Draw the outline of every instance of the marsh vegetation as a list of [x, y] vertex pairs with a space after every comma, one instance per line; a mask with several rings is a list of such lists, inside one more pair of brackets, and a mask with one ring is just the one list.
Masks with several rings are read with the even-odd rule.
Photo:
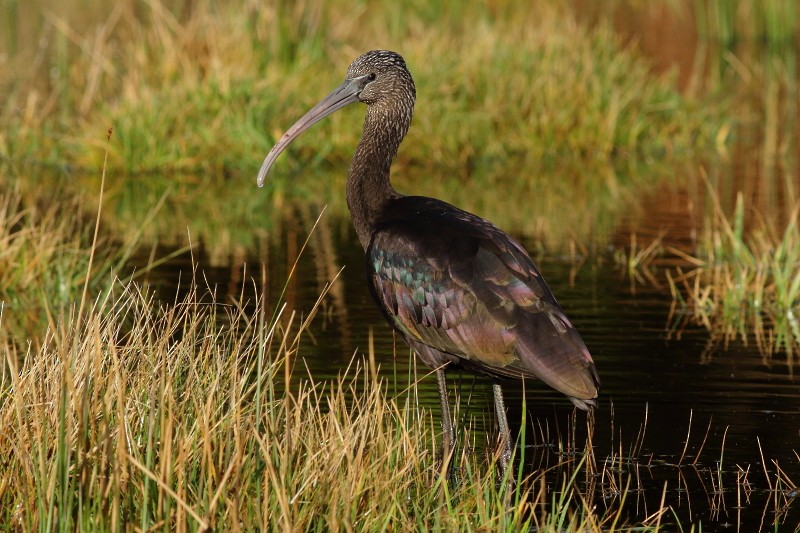
[[[739, 523], [740, 531], [797, 527], [797, 396], [793, 367], [800, 344], [798, 29], [797, 9], [792, 1], [621, 3], [442, 3], [400, 6], [395, 2], [163, 2], [158, 0], [105, 3], [77, 0], [56, 7], [10, 1], [0, 7], [0, 328], [0, 525], [7, 530], [101, 529], [448, 530], [709, 530]], [[517, 487], [509, 499], [494, 470], [492, 421], [483, 382], [461, 377], [458, 483], [448, 483], [440, 470], [435, 390], [427, 369], [419, 368], [369, 307], [343, 199], [345, 169], [360, 131], [360, 114], [339, 114], [311, 131], [282, 157], [278, 178], [256, 193], [254, 174], [275, 137], [340, 79], [350, 59], [376, 46], [402, 51], [418, 83], [415, 120], [393, 168], [399, 191], [435, 196], [482, 215], [518, 236], [533, 253], [589, 345], [603, 377], [605, 403], [593, 421], [577, 415], [534, 384], [509, 395], [510, 417], [518, 420]]]

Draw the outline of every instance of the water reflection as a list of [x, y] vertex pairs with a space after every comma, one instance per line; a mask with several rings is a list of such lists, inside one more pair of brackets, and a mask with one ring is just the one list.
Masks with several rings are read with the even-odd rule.
[[[662, 521], [702, 521], [704, 531], [722, 529], [725, 524], [742, 523], [741, 532], [772, 522], [777, 492], [769, 492], [780, 467], [791, 478], [798, 479], [797, 445], [800, 428], [800, 391], [788, 368], [783, 364], [764, 365], [756, 349], [738, 344], [708, 361], [701, 357], [707, 343], [706, 333], [689, 329], [679, 339], [667, 340], [664, 329], [671, 299], [663, 290], [640, 284], [632, 294], [630, 282], [608, 258], [591, 258], [575, 269], [562, 258], [545, 256], [537, 260], [550, 285], [591, 350], [602, 376], [603, 386], [591, 441], [598, 477], [581, 482], [600, 506], [613, 504], [629, 475], [635, 491], [625, 502], [625, 513], [640, 520], [659, 508], [662, 492], [676, 516]], [[393, 391], [402, 392], [410, 380], [419, 379], [419, 405], [438, 415], [436, 381], [427, 368], [416, 366], [407, 347], [395, 336], [373, 304], [363, 276], [363, 254], [347, 221], [324, 216], [313, 232], [315, 218], [312, 207], [297, 215], [296, 222], [283, 224], [278, 235], [265, 238], [256, 255], [235, 254], [227, 267], [211, 267], [202, 250], [187, 254], [147, 273], [147, 280], [156, 286], [165, 301], [173, 301], [178, 280], [186, 284], [194, 268], [215, 291], [217, 301], [253, 301], [258, 291], [263, 293], [270, 313], [284, 300], [288, 311], [307, 316], [324, 286], [344, 268], [323, 302], [298, 355], [316, 380], [335, 377], [351, 362], [354, 352], [366, 353], [371, 333], [381, 376]], [[551, 479], [556, 489], [564, 458], [582, 450], [588, 433], [585, 415], [576, 414], [562, 395], [536, 382], [505, 385], [510, 420], [521, 421], [522, 399], [526, 397], [526, 463], [535, 469], [554, 467]], [[490, 382], [465, 374], [452, 385], [459, 398], [456, 412], [477, 451], [491, 449], [494, 434]], [[789, 500], [784, 523], [796, 523], [800, 516]], [[285, 282], [306, 239], [308, 243], [289, 284]], [[691, 224], [680, 228], [678, 242], [693, 231]], [[536, 250], [534, 243], [522, 238], [523, 245]]]

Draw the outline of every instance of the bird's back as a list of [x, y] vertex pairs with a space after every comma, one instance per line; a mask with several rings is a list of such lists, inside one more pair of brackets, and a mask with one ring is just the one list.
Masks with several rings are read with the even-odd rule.
[[406, 339], [430, 363], [455, 362], [473, 370], [503, 377], [537, 377], [568, 396], [581, 408], [593, 405], [599, 388], [599, 377], [587, 348], [555, 299], [535, 264], [521, 246], [488, 221], [435, 199], [408, 195], [392, 200], [382, 213], [367, 249], [366, 266], [370, 290], [388, 320]]

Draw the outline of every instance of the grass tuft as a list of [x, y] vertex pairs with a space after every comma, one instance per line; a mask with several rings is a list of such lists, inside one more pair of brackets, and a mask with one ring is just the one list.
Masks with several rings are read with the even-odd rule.
[[730, 219], [725, 215], [713, 190], [709, 187], [710, 197], [714, 203], [713, 218], [707, 225], [706, 238], [695, 257], [673, 249], [693, 265], [686, 270], [679, 268], [666, 275], [674, 298], [671, 313], [672, 328], [689, 322], [704, 326], [710, 333], [709, 353], [720, 343], [726, 348], [731, 341], [737, 340], [746, 344], [754, 339], [765, 360], [769, 361], [774, 353], [785, 352], [790, 369], [800, 345], [800, 233], [797, 223], [800, 206], [795, 207], [783, 232], [776, 232], [764, 223], [760, 229], [746, 231], [744, 201], [742, 195], [738, 195], [735, 209]]
[[51, 321], [54, 315], [65, 311], [83, 290], [87, 272], [91, 273], [91, 288], [96, 294], [100, 287], [98, 280], [115, 265], [114, 247], [101, 246], [95, 265], [90, 268], [90, 233], [87, 224], [73, 213], [81, 210], [78, 200], [42, 208], [35, 205], [27, 205], [18, 190], [12, 188], [0, 194], [0, 301], [3, 307], [3, 326], [0, 330], [0, 343], [16, 339], [22, 343], [40, 340], [40, 334]]

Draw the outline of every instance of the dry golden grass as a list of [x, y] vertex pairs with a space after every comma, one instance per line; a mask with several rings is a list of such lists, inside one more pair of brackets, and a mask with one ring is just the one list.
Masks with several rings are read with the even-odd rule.
[[374, 530], [389, 527], [397, 530], [486, 528], [514, 531], [539, 523], [599, 529], [606, 519], [581, 506], [581, 490], [574, 482], [584, 462], [574, 465], [553, 507], [537, 473], [522, 479], [510, 502], [491, 465], [479, 454], [462, 453], [456, 460], [460, 482], [448, 486], [440, 470], [430, 413], [417, 409], [415, 381], [398, 397], [391, 397], [366, 366], [356, 362], [337, 380], [320, 384], [296, 366], [303, 326], [296, 316], [280, 317], [265, 326], [258, 317], [245, 315], [237, 305], [215, 307], [201, 304], [197, 288], [176, 305], [160, 306], [133, 283], [115, 285], [108, 298], [96, 301], [80, 320], [73, 314], [56, 316], [40, 347], [23, 353], [7, 342], [2, 349], [9, 369], [0, 402], [0, 440], [2, 523], [21, 530], [150, 528], [176, 530], [212, 528], [230, 530]]
[[[577, 419], [573, 418], [565, 434], [538, 437], [544, 448], [518, 443], [513, 492], [498, 476], [493, 455], [484, 451], [484, 436], [465, 430], [455, 464], [456, 481], [448, 481], [442, 470], [435, 415], [419, 406], [418, 375], [409, 375], [406, 384], [388, 386], [372, 364], [374, 353], [352, 362], [337, 379], [318, 381], [302, 365], [308, 327], [318, 308], [312, 308], [304, 319], [284, 306], [274, 313], [261, 301], [233, 300], [221, 305], [197, 284], [176, 302], [161, 303], [134, 282], [115, 281], [110, 274], [93, 279], [100, 292], [73, 292], [67, 304], [49, 313], [47, 323], [34, 331], [37, 341], [28, 344], [0, 318], [4, 370], [0, 382], [0, 527], [17, 530], [198, 530], [206, 527], [225, 530], [517, 530], [521, 529], [603, 531], [611, 529], [649, 531], [683, 525], [664, 499], [674, 486], [664, 484], [661, 504], [632, 519], [629, 504], [649, 491], [650, 465], [643, 449], [648, 417], [631, 443], [614, 440], [608, 457], [596, 456], [591, 420], [585, 438], [576, 438]], [[711, 487], [710, 500], [721, 507], [733, 475], [738, 496], [748, 502], [753, 476], [741, 468], [731, 473], [719, 456], [715, 470], [700, 466], [699, 457], [707, 441], [690, 447], [687, 434], [688, 460], [678, 459], [677, 484], [684, 483], [680, 465], [691, 467]], [[788, 466], [774, 464], [774, 471], [764, 470], [781, 518], [786, 515], [796, 491]], [[77, 241], [67, 249], [89, 255], [93, 248]], [[525, 438], [526, 414], [519, 434]]]

